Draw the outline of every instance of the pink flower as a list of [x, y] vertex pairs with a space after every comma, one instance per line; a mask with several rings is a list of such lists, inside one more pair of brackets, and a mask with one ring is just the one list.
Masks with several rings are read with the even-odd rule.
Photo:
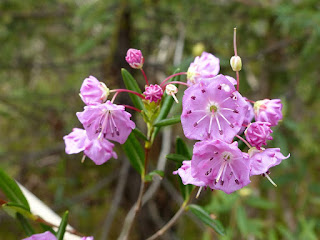
[[208, 85], [201, 83], [195, 84], [188, 88], [184, 93], [182, 103], [183, 109], [181, 117], [181, 122], [185, 136], [190, 139], [201, 140], [205, 140], [210, 138], [215, 139], [220, 139], [230, 142], [239, 131], [242, 126], [244, 118], [244, 101], [241, 95], [236, 91], [234, 87], [229, 81], [229, 80], [222, 75], [217, 75]]
[[230, 144], [220, 140], [210, 140], [208, 141], [201, 141], [196, 143], [194, 147], [192, 160], [191, 161], [191, 176], [199, 181], [202, 181], [211, 188], [221, 190], [229, 194], [245, 186], [250, 183], [249, 174], [249, 158], [248, 154], [241, 152], [236, 141]]
[[265, 122], [269, 122], [271, 126], [275, 126], [279, 123], [277, 122], [282, 119], [282, 107], [281, 100], [279, 99], [271, 99], [273, 100], [267, 99], [266, 99], [255, 102], [254, 107], [255, 120], [258, 121]]
[[254, 113], [252, 105], [247, 99], [248, 98], [244, 97], [241, 99], [245, 101], [243, 101], [244, 109], [244, 120], [242, 124], [242, 126], [238, 134], [240, 135], [241, 134], [245, 131], [246, 127], [250, 124], [254, 117]]
[[57, 240], [57, 239], [51, 232], [47, 231], [46, 232], [38, 234], [35, 234], [27, 238], [22, 239], [24, 240]]
[[203, 52], [201, 56], [197, 56], [195, 59], [190, 65], [187, 72], [187, 83], [191, 85], [197, 83], [201, 80], [211, 78], [215, 76], [219, 73], [220, 69], [220, 59], [211, 54], [206, 52]]
[[258, 148], [259, 150], [262, 145], [266, 145], [266, 141], [268, 140], [272, 140], [273, 138], [269, 135], [273, 132], [270, 127], [272, 125], [268, 122], [263, 122], [257, 121], [259, 122], [250, 123], [246, 130], [245, 131], [246, 140], [253, 146]]
[[150, 84], [150, 85], [145, 87], [145, 92], [143, 94], [145, 95], [145, 99], [150, 101], [151, 102], [157, 102], [161, 99], [163, 95], [163, 91], [161, 87], [160, 86], [156, 84], [154, 85]]
[[109, 94], [109, 90], [104, 83], [100, 82], [93, 76], [90, 76], [84, 80], [80, 89], [80, 96], [83, 101], [86, 105], [93, 105], [100, 104], [106, 101], [107, 98]]
[[94, 240], [94, 237], [90, 236], [91, 237], [84, 237], [80, 240]]
[[184, 185], [191, 184], [197, 186], [206, 186], [206, 183], [193, 177], [192, 178], [191, 171], [191, 161], [189, 160], [187, 161], [183, 161], [183, 165], [177, 170], [173, 172], [174, 175], [179, 174]]
[[63, 137], [66, 147], [65, 149], [67, 154], [71, 154], [78, 153], [84, 150], [84, 155], [88, 156], [96, 165], [100, 165], [106, 162], [112, 157], [117, 159], [117, 154], [113, 150], [114, 144], [103, 138], [90, 140], [88, 138], [85, 130], [77, 128], [74, 128], [71, 133]]
[[79, 120], [83, 125], [87, 133], [89, 139], [91, 140], [96, 138], [100, 139], [102, 137], [106, 139], [115, 141], [123, 144], [127, 139], [133, 128], [135, 128], [135, 123], [130, 120], [131, 114], [125, 111], [125, 107], [121, 105], [117, 105], [108, 101], [102, 104], [89, 106], [85, 106], [83, 112], [77, 112], [77, 116]]
[[253, 147], [249, 150], [250, 162], [250, 176], [254, 175], [258, 175], [266, 173], [269, 169], [270, 168], [277, 165], [281, 163], [281, 161], [290, 157], [290, 153], [286, 157], [280, 152], [280, 148], [272, 148], [266, 149], [262, 148], [259, 150]]
[[144, 58], [140, 50], [130, 48], [127, 52], [127, 54], [125, 58], [128, 64], [133, 68], [137, 69], [141, 69], [143, 66], [144, 62]]

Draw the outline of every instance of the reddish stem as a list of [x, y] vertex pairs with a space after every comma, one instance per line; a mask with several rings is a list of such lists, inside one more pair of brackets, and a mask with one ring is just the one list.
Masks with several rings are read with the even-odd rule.
[[255, 104], [255, 101], [248, 99], [245, 100], [251, 103]]
[[167, 83], [161, 88], [165, 89], [166, 86], [170, 84], [177, 84], [186, 85], [184, 86], [190, 87], [190, 85], [186, 83], [178, 81], [173, 81], [169, 83]]
[[116, 98], [119, 93], [120, 92], [116, 92], [113, 97], [111, 101], [112, 104], [114, 102]]
[[149, 85], [149, 83], [146, 75], [143, 69], [141, 67], [141, 71], [143, 75], [146, 82], [146, 85]]
[[162, 85], [168, 81], [170, 79], [176, 76], [181, 75], [185, 75], [188, 73], [186, 72], [179, 72], [181, 73], [177, 73], [170, 76], [165, 79], [160, 85], [162, 88]]
[[115, 90], [110, 90], [110, 92], [117, 92], [115, 93], [126, 92], [131, 93], [135, 95], [136, 95], [142, 99], [145, 99], [145, 97], [141, 94], [131, 90], [125, 89], [113, 89]]
[[141, 111], [141, 110], [129, 105], [122, 105], [126, 108], [132, 109], [140, 113]]
[[237, 90], [239, 93], [239, 87], [240, 83], [239, 76], [239, 71], [236, 71], [237, 85]]
[[243, 141], [249, 148], [250, 150], [251, 146], [245, 139], [238, 135], [236, 135], [236, 137]]

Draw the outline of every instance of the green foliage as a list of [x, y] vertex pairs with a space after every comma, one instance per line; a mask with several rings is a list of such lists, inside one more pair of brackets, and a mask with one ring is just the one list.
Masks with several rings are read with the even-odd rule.
[[69, 213], [70, 212], [66, 211], [63, 216], [60, 224], [56, 234], [57, 240], [63, 240], [63, 239], [66, 229], [68, 223], [68, 219]]

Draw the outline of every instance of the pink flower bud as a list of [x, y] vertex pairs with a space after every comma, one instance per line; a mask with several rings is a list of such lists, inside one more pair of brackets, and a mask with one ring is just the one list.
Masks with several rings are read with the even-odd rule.
[[128, 64], [133, 68], [137, 69], [141, 69], [143, 66], [144, 62], [144, 58], [140, 50], [130, 48], [127, 52], [126, 58], [125, 58]]
[[269, 135], [273, 132], [272, 131], [270, 127], [272, 125], [268, 122], [261, 122], [257, 121], [259, 122], [250, 123], [248, 127], [245, 131], [246, 140], [253, 146], [258, 148], [259, 150], [262, 145], [266, 145], [266, 141], [268, 140], [272, 140], [273, 138]]
[[94, 76], [89, 76], [89, 78], [86, 78], [83, 82], [80, 91], [80, 96], [83, 101], [86, 105], [95, 105], [100, 104], [106, 101], [109, 94], [109, 89], [103, 82], [99, 82]]
[[279, 99], [271, 99], [273, 100], [267, 99], [266, 99], [255, 102], [254, 106], [255, 120], [258, 121], [265, 122], [269, 122], [271, 126], [275, 126], [279, 123], [277, 122], [282, 119], [282, 107], [281, 100]]
[[161, 87], [158, 85], [157, 84], [153, 85], [152, 84], [150, 85], [145, 87], [145, 92], [143, 94], [145, 95], [145, 99], [150, 101], [151, 102], [156, 102], [161, 99], [163, 95], [163, 91]]

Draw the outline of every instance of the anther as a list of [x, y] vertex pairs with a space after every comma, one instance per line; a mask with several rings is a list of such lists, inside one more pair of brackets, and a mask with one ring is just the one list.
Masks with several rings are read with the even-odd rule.
[[233, 112], [235, 113], [239, 113], [239, 111], [235, 109]]
[[203, 94], [204, 93], [207, 92], [203, 89], [201, 90]]
[[196, 124], [195, 122], [193, 126], [196, 127], [198, 125], [197, 121]]
[[219, 130], [219, 134], [222, 135], [223, 135], [223, 130]]
[[223, 186], [224, 182], [222, 179], [220, 183], [221, 183], [221, 186]]
[[234, 125], [232, 124], [229, 125], [231, 126], [229, 127], [234, 128]]
[[237, 179], [235, 179], [235, 183], [239, 185], [239, 180]]
[[191, 99], [194, 100], [197, 98], [195, 96], [191, 96]]
[[186, 112], [188, 113], [186, 114], [191, 114], [193, 112], [190, 110]]

